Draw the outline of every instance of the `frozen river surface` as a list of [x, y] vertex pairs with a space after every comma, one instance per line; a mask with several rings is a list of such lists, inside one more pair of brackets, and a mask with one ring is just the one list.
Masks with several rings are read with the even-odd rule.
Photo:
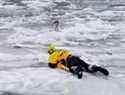
[[[82, 2], [82, 0], [77, 0], [80, 2], [75, 2], [74, 0], [21, 0], [0, 0], [0, 95], [94, 95], [125, 95], [125, 32], [125, 27], [124, 14], [125, 16], [124, 6], [119, 4], [113, 5], [106, 7], [96, 8], [99, 6], [97, 3], [97, 7], [93, 6], [89, 6], [87, 2]], [[48, 58], [47, 49], [47, 45], [51, 43], [55, 44], [59, 48], [70, 50], [75, 54], [82, 57], [82, 59], [91, 64], [97, 64], [103, 66], [108, 69], [110, 73], [110, 77], [103, 77], [99, 75], [97, 76], [86, 73], [83, 73], [83, 78], [79, 80], [74, 76], [64, 71], [58, 69], [54, 70], [47, 67], [47, 56]], [[58, 31], [56, 31], [52, 25], [53, 20], [58, 19], [60, 23]], [[85, 6], [79, 3], [85, 3]], [[95, 10], [99, 8], [101, 10]]]

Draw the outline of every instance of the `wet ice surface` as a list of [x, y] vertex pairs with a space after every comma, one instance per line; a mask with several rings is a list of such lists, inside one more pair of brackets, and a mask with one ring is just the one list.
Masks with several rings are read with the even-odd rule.
[[[93, 8], [89, 7], [81, 9], [83, 5], [75, 4], [76, 2], [72, 0], [64, 1], [66, 0], [56, 0], [52, 2], [48, 0], [36, 0], [32, 1], [28, 0], [0, 0], [1, 4], [0, 15], [0, 95], [62, 95], [93, 95], [93, 93], [96, 95], [125, 95], [125, 59], [125, 41], [124, 34], [125, 36], [124, 27], [125, 24], [124, 19], [124, 11], [114, 11], [114, 7], [110, 9], [106, 10], [102, 12], [98, 12]], [[110, 72], [110, 76], [106, 78], [101, 76], [95, 76], [87, 73], [83, 73], [83, 79], [79, 80], [74, 76], [71, 75], [71, 74], [61, 70], [54, 70], [47, 67], [47, 45], [50, 43], [54, 43], [59, 49], [62, 48], [70, 50], [75, 54], [80, 56], [87, 62], [91, 64], [96, 64], [101, 65], [107, 68]], [[53, 19], [58, 18], [61, 23], [59, 27], [59, 31], [55, 31], [51, 25]], [[123, 9], [123, 6], [117, 6], [119, 7]]]

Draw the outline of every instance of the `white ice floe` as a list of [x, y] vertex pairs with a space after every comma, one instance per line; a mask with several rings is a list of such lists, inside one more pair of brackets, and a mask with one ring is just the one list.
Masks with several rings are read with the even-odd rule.
[[[55, 2], [56, 3], [61, 4], [61, 2], [66, 2], [66, 0], [23, 0], [22, 2], [28, 6], [27, 12], [24, 7], [20, 7], [16, 5], [4, 5], [0, 4], [0, 13], [10, 17], [0, 17], [0, 35], [3, 35], [4, 31], [1, 29], [7, 29], [6, 33], [11, 33], [7, 37], [0, 45], [0, 94], [5, 95], [7, 93], [11, 93], [11, 95], [15, 95], [15, 93], [19, 94], [28, 95], [94, 95], [92, 94], [99, 95], [124, 95], [125, 84], [124, 57], [125, 53], [124, 46], [125, 48], [124, 30], [125, 30], [123, 22], [115, 24], [112, 24], [109, 22], [101, 20], [101, 16], [106, 16], [114, 17], [115, 13], [110, 11], [97, 12], [90, 8], [89, 7], [82, 10], [78, 9], [66, 10], [66, 15], [61, 20], [60, 26], [60, 31], [56, 32], [51, 26], [49, 22], [52, 16], [47, 15], [48, 11], [51, 11], [51, 4]], [[47, 47], [49, 43], [54, 43], [57, 47], [57, 49], [61, 49], [61, 48], [72, 51], [74, 55], [80, 56], [83, 60], [91, 64], [106, 65], [110, 73], [109, 77], [105, 78], [101, 76], [96, 76], [83, 72], [83, 77], [80, 81], [76, 76], [62, 70], [55, 69], [51, 69], [47, 67], [48, 60]], [[28, 12], [31, 13], [38, 12], [37, 16], [26, 17], [21, 15]], [[76, 7], [72, 2], [71, 5]], [[14, 31], [14, 33], [10, 32], [8, 31]], [[16, 15], [18, 17], [12, 17]], [[35, 25], [39, 23], [39, 26]], [[43, 66], [44, 63], [47, 66]], [[70, 0], [67, 2], [70, 3]], [[41, 62], [41, 64], [38, 63]]]

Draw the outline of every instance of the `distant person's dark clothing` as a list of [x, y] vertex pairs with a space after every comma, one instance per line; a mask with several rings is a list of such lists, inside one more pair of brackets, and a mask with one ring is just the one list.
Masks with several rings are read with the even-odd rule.
[[54, 28], [55, 31], [59, 31], [59, 21], [57, 20], [55, 20], [52, 24]]

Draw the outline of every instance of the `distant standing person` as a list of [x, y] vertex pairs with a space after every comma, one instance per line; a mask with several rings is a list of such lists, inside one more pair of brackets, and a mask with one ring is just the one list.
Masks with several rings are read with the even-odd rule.
[[52, 25], [54, 28], [54, 30], [58, 32], [59, 30], [59, 20], [55, 20], [52, 24]]

